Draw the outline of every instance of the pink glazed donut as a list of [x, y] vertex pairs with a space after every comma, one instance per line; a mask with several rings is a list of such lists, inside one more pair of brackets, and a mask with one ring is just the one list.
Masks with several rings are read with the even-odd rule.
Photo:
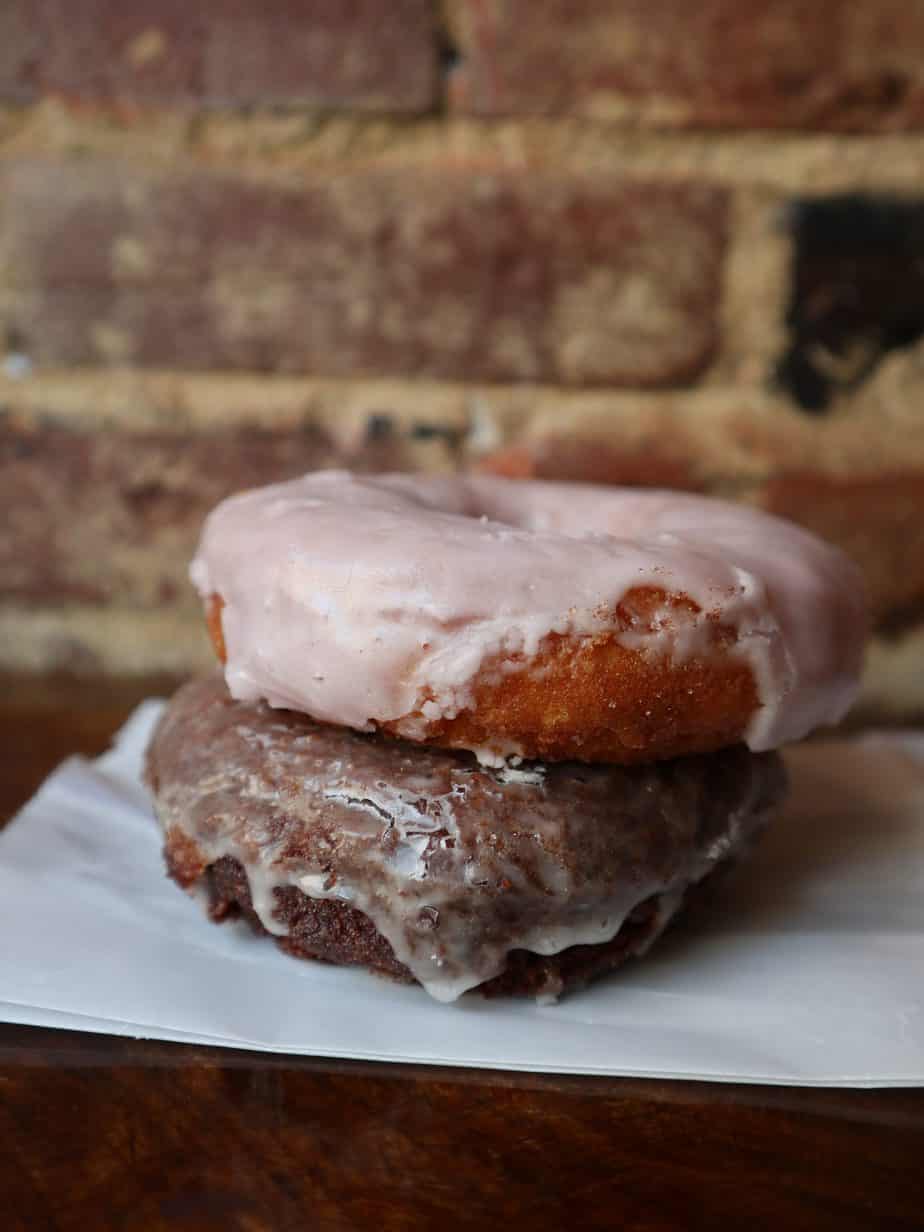
[[689, 494], [467, 476], [358, 475], [324, 471], [226, 499], [209, 515], [190, 574], [207, 607], [210, 630], [233, 698], [304, 712], [318, 720], [362, 730], [380, 729], [408, 740], [474, 751], [487, 765], [518, 758], [639, 763], [744, 743], [755, 751], [771, 749], [843, 717], [856, 693], [867, 624], [862, 579], [843, 553], [796, 526], [756, 510]]

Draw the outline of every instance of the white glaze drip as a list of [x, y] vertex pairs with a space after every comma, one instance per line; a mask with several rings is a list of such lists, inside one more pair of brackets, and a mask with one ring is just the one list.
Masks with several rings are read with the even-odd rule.
[[221, 682], [216, 677], [185, 685], [163, 715], [149, 753], [150, 782], [180, 883], [190, 886], [225, 856], [239, 862], [248, 880], [253, 909], [267, 931], [279, 937], [288, 931], [292, 903], [277, 892], [295, 888], [314, 900], [337, 900], [366, 915], [406, 969], [437, 999], [447, 1001], [502, 972], [516, 949], [549, 956], [579, 944], [601, 944], [615, 936], [632, 910], [656, 894], [661, 912], [756, 832], [783, 788], [776, 758], [755, 758], [740, 748], [655, 766], [628, 768], [557, 763], [487, 771], [466, 754], [419, 748], [229, 701]]

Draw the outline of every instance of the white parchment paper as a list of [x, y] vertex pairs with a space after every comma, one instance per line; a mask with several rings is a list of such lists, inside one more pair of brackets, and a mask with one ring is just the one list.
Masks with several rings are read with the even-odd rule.
[[0, 837], [0, 1020], [155, 1038], [315, 1055], [544, 1071], [841, 1086], [924, 1085], [924, 734], [875, 734], [794, 748], [786, 755], [792, 778], [791, 800], [747, 865], [726, 881], [713, 903], [667, 935], [646, 958], [554, 1007], [467, 997], [453, 1007], [436, 1004], [421, 989], [399, 986], [360, 971], [294, 961], [238, 923], [217, 926], [164, 875], [158, 829], [139, 778], [142, 753], [160, 706], [148, 701], [132, 716], [109, 753], [94, 763], [72, 758], [58, 769]]

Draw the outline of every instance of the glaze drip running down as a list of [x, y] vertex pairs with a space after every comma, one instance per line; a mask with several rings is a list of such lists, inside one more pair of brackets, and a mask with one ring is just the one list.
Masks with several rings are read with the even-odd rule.
[[[504, 972], [513, 951], [555, 956], [575, 946], [605, 946], [638, 907], [659, 896], [658, 916], [646, 943], [665, 925], [687, 890], [728, 858], [746, 849], [783, 792], [783, 772], [777, 754], [752, 755], [742, 748], [643, 767], [591, 766], [566, 762], [508, 770], [482, 767], [471, 754], [432, 749], [325, 725], [257, 703], [233, 702], [218, 675], [183, 686], [164, 713], [148, 752], [147, 775], [164, 832], [168, 864], [180, 884], [195, 889], [221, 861], [236, 860], [245, 871], [253, 910], [266, 930], [285, 941], [289, 927], [280, 896], [296, 891], [314, 901], [333, 902], [362, 914], [389, 945], [390, 973], [413, 977], [436, 999], [448, 1001]], [[302, 943], [314, 957], [369, 963], [369, 950], [330, 953], [331, 938], [317, 934]], [[561, 990], [553, 981], [537, 991], [549, 997]]]

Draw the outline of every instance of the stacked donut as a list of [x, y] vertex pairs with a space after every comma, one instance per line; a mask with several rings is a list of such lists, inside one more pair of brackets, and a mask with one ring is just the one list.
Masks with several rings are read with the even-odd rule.
[[469, 989], [553, 998], [645, 949], [696, 886], [749, 845], [783, 794], [778, 746], [842, 717], [855, 695], [866, 625], [861, 580], [844, 555], [793, 525], [746, 508], [683, 494], [505, 480], [486, 476], [358, 476], [330, 470], [232, 497], [210, 514], [191, 570], [225, 674], [187, 684], [170, 703], [148, 749], [148, 776], [164, 831], [168, 870], [183, 887], [205, 889], [213, 919], [241, 914], [297, 956], [369, 967], [422, 986], [436, 998], [451, 1001]]

